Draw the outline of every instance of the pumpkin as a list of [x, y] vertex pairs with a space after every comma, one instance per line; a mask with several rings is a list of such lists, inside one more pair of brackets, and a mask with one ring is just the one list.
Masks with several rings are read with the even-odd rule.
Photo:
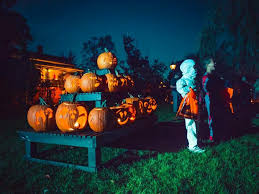
[[129, 114], [129, 120], [130, 122], [134, 122], [136, 118], [136, 108], [131, 104], [122, 104], [121, 107], [127, 108], [127, 110]]
[[80, 87], [83, 92], [93, 92], [100, 91], [102, 86], [103, 86], [102, 82], [102, 78], [98, 76], [94, 73], [90, 73], [92, 72], [88, 73], [85, 73], [80, 80]]
[[86, 108], [78, 103], [64, 102], [58, 106], [56, 113], [56, 123], [59, 129], [63, 132], [72, 132], [76, 130], [83, 130], [87, 126], [87, 122], [88, 114]]
[[132, 89], [134, 86], [134, 81], [133, 80], [130, 76], [126, 75], [128, 76], [123, 76], [127, 79], [128, 85], [128, 89]]
[[110, 114], [108, 108], [104, 107], [102, 108], [94, 108], [90, 111], [88, 119], [88, 122], [91, 129], [96, 132], [102, 132], [109, 129], [110, 125], [109, 122], [110, 118]]
[[149, 96], [144, 99], [148, 101], [148, 105], [147, 112], [149, 114], [157, 109], [157, 104], [156, 100], [152, 97]]
[[127, 104], [131, 104], [135, 107], [136, 111], [136, 115], [138, 119], [139, 118], [143, 116], [146, 112], [144, 105], [144, 100], [136, 97], [132, 97], [130, 98], [126, 98], [125, 101]]
[[114, 69], [116, 67], [117, 63], [117, 59], [115, 55], [110, 52], [103, 52], [105, 53], [101, 53], [98, 57], [97, 60], [97, 64], [99, 69]]
[[110, 92], [118, 92], [120, 88], [120, 85], [119, 80], [115, 74], [109, 73], [105, 75], [107, 80], [106, 83], [107, 81], [107, 87], [108, 85], [107, 90]]
[[64, 87], [66, 91], [66, 92], [70, 93], [74, 93], [79, 91], [80, 87], [79, 86], [80, 77], [78, 76], [71, 75], [67, 77], [65, 81]]
[[27, 114], [27, 120], [29, 124], [34, 130], [38, 132], [43, 131], [47, 131], [55, 128], [55, 120], [53, 111], [49, 106], [45, 105], [35, 105], [31, 106]]
[[130, 114], [129, 116], [128, 108], [124, 106], [114, 106], [116, 107], [111, 107], [109, 108], [113, 114], [114, 116], [115, 121], [120, 125], [122, 126], [123, 125], [127, 124], [129, 120]]

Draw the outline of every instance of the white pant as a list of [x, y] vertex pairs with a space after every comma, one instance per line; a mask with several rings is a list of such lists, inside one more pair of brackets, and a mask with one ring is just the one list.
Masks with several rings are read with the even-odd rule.
[[197, 142], [196, 129], [196, 125], [194, 120], [185, 118], [185, 122], [187, 133], [187, 137], [188, 143], [189, 148], [193, 148], [193, 147], [197, 146]]

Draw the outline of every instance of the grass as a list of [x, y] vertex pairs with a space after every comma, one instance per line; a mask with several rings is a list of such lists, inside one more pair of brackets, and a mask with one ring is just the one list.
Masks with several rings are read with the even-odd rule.
[[[161, 153], [153, 151], [141, 150], [134, 150], [127, 152], [123, 149], [107, 147], [102, 148], [102, 153], [103, 161], [107, 161], [115, 157], [120, 155], [121, 157], [111, 165], [103, 167], [98, 173], [89, 173], [69, 168], [65, 168], [32, 163], [23, 160], [24, 150], [24, 142], [17, 137], [16, 130], [24, 127], [25, 121], [22, 119], [18, 120], [9, 120], [1, 121], [0, 140], [1, 140], [0, 159], [0, 189], [1, 193], [107, 193], [258, 193], [259, 189], [258, 179], [259, 180], [258, 166], [259, 156], [258, 150], [259, 146], [259, 134], [248, 134], [208, 148], [204, 154], [191, 154], [185, 149], [175, 153]], [[66, 152], [61, 152], [63, 146], [56, 146], [56, 153], [51, 156], [58, 160], [68, 160], [79, 163], [84, 162], [87, 154], [84, 149], [70, 149]], [[159, 121], [171, 121], [173, 118], [169, 105], [160, 107], [157, 112]], [[258, 126], [259, 125], [258, 118], [254, 118], [253, 123]], [[41, 145], [43, 150], [54, 146], [51, 145], [47, 146]]]

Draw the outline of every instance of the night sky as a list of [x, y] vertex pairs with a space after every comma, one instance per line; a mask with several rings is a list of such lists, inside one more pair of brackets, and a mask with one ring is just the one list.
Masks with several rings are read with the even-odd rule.
[[140, 50], [142, 55], [150, 57], [150, 59], [157, 59], [169, 66], [172, 60], [180, 60], [186, 55], [197, 51], [200, 37], [200, 33], [206, 22], [208, 3], [204, 0], [158, 0], [154, 1], [150, 0], [113, 0], [105, 1], [101, 0], [97, 1], [81, 0], [66, 1], [58, 0], [19, 0], [14, 8], [26, 18], [34, 40], [29, 49], [35, 52], [37, 45], [42, 44], [45, 53], [59, 56], [71, 50], [76, 56], [76, 63], [81, 63], [81, 56], [80, 51], [82, 50], [83, 42], [94, 36], [98, 36], [111, 35], [116, 47], [118, 59], [125, 60], [125, 53], [123, 47], [122, 35], [125, 34], [131, 35], [136, 41], [136, 45]]

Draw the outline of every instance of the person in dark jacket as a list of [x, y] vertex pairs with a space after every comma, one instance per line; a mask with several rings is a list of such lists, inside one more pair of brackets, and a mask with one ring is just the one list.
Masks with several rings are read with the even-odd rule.
[[215, 131], [214, 131], [217, 126], [217, 138], [219, 135], [219, 128], [222, 128], [224, 120], [224, 116], [226, 116], [230, 112], [229, 108], [229, 104], [227, 102], [224, 92], [225, 86], [225, 82], [223, 78], [218, 75], [215, 71], [216, 67], [216, 64], [212, 58], [208, 58], [203, 61], [203, 63], [206, 69], [206, 71], [202, 78], [202, 87], [205, 94], [205, 103], [208, 115], [209, 134], [209, 138], [208, 142], [214, 142]]

